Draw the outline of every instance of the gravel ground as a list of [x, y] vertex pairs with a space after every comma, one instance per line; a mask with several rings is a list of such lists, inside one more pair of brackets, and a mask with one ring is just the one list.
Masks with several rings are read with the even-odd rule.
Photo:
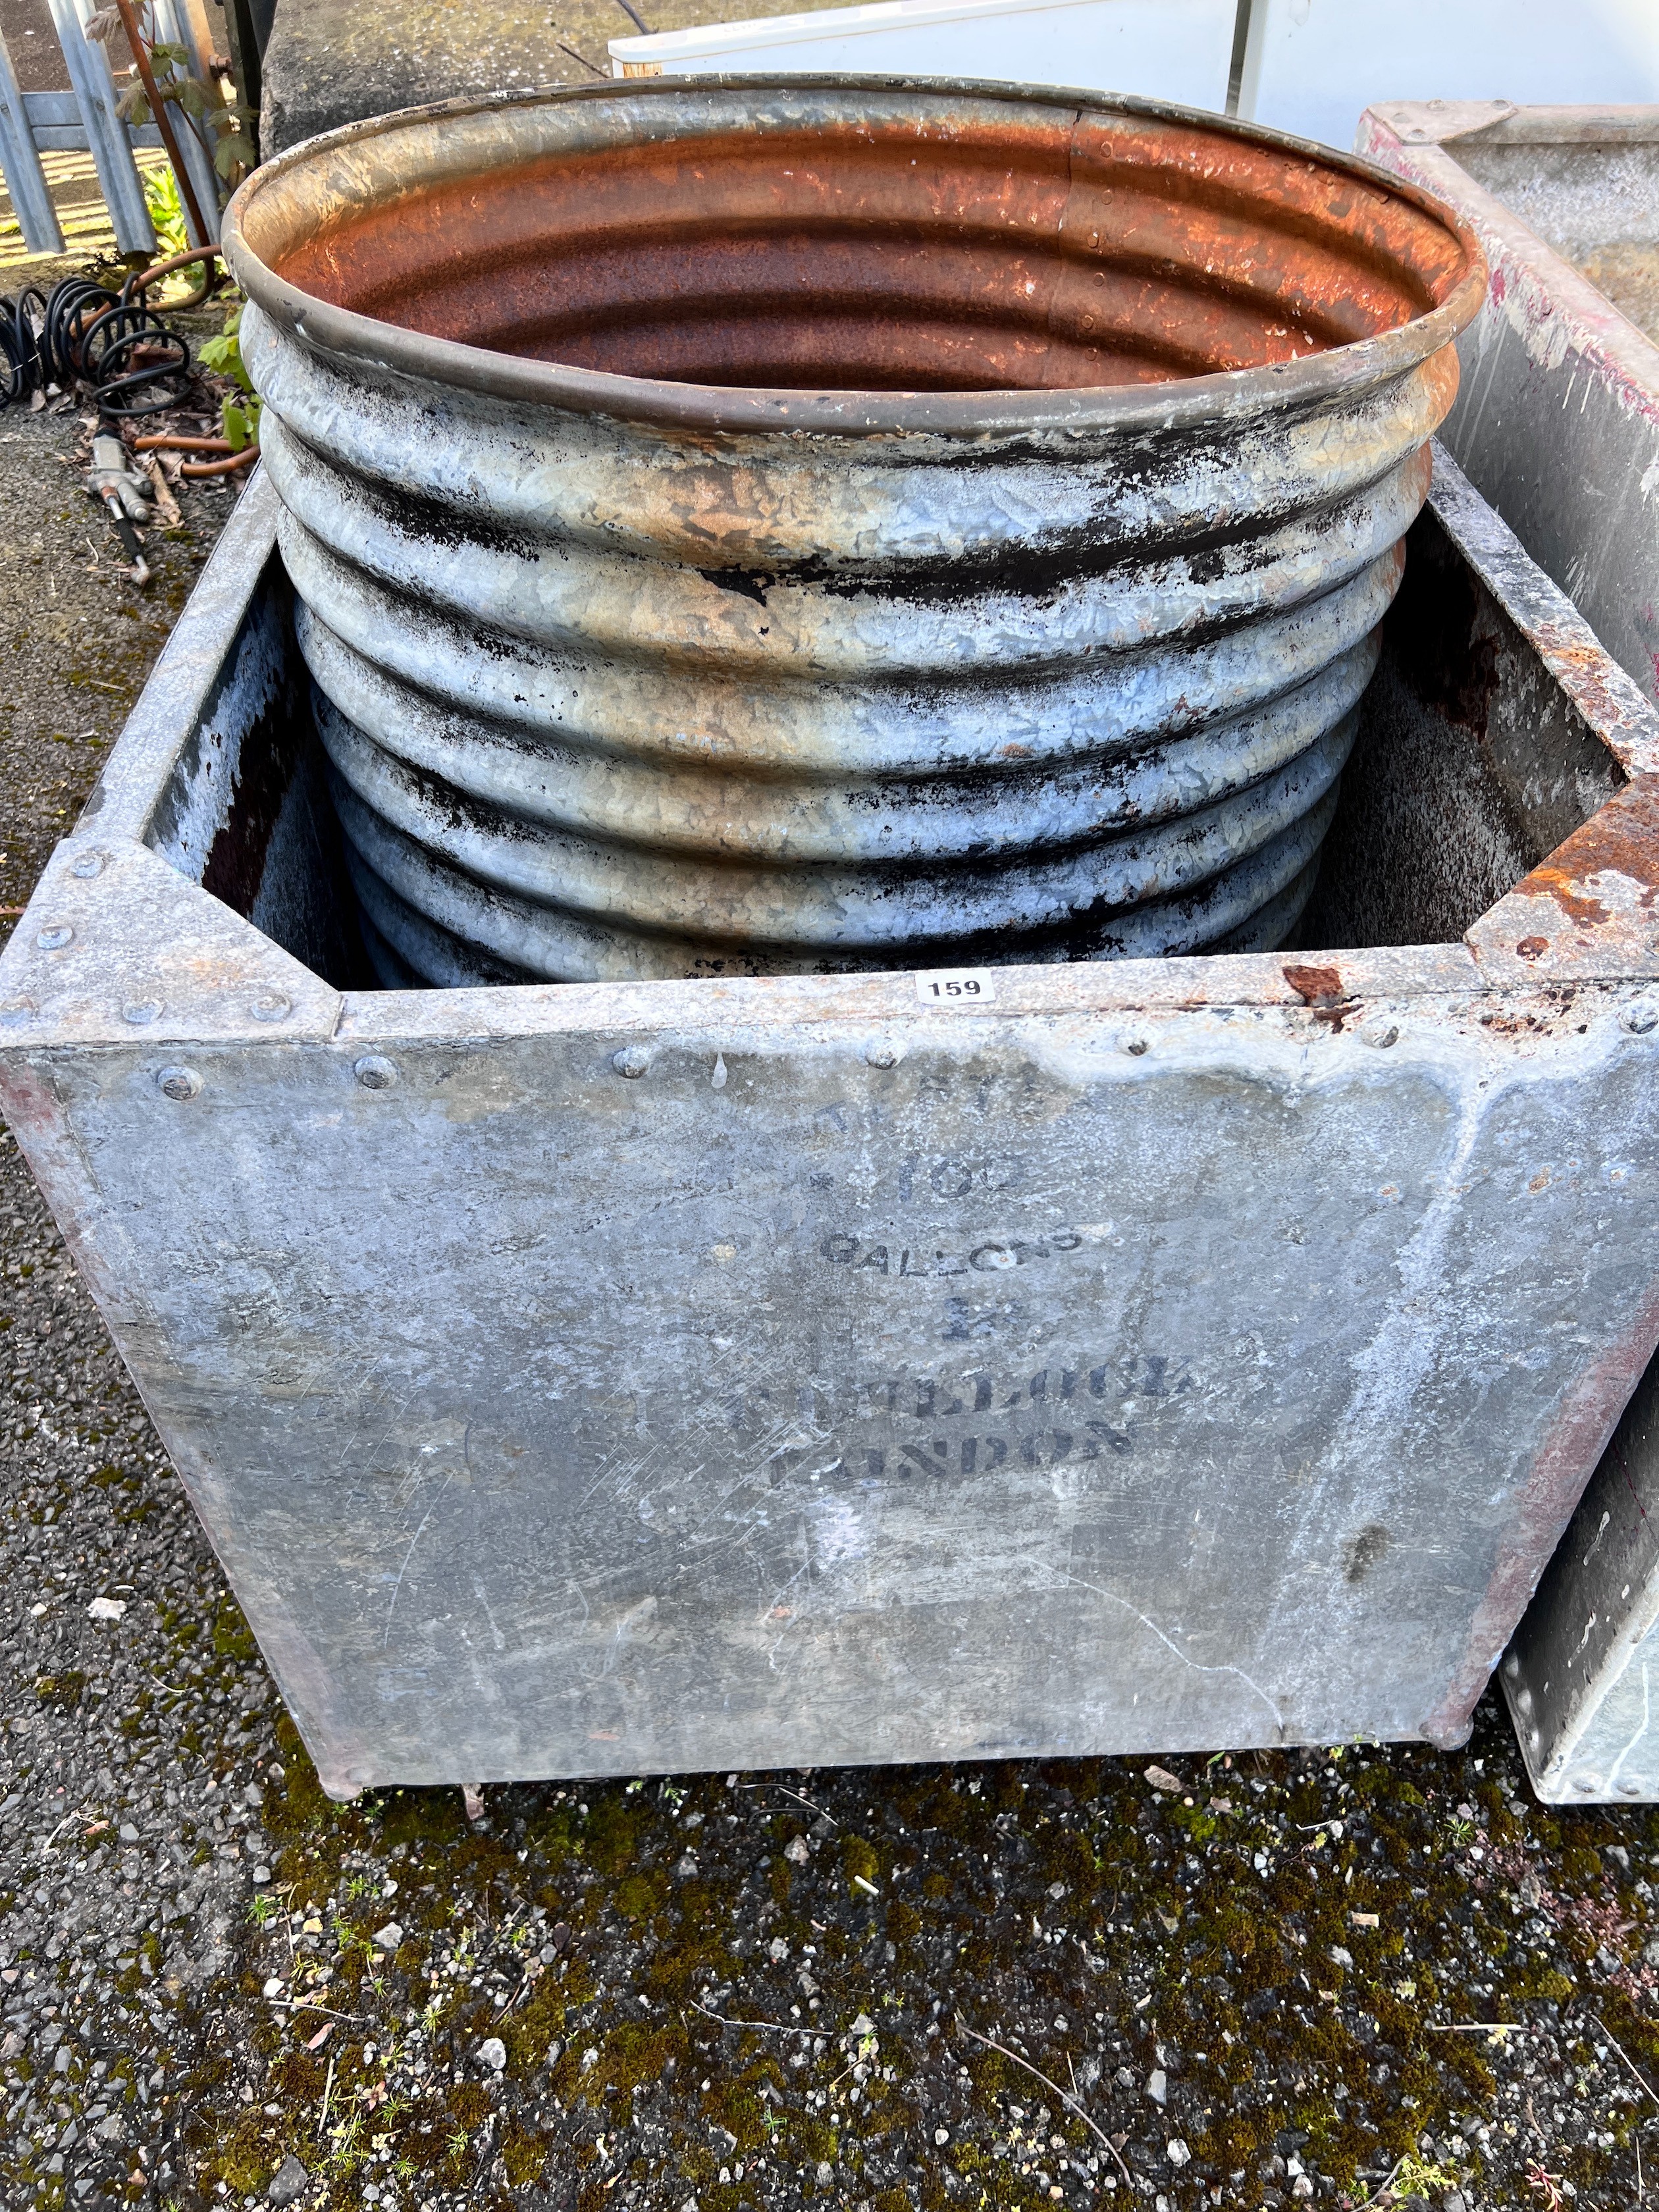
[[[457, 1791], [395, 1792], [343, 1809], [327, 1803], [168, 1463], [8, 1137], [0, 1139], [0, 2204], [486, 2208], [991, 2208], [1144, 2203], [1154, 2212], [1285, 2204], [1626, 2207], [1643, 2195], [1640, 2138], [1659, 2109], [1657, 1819], [1640, 1808], [1557, 1814], [1532, 1804], [1502, 1711], [1489, 1698], [1466, 1754], [1352, 1747], [1147, 1765], [1106, 1759], [492, 1790], [472, 1824]], [[0, 566], [0, 750], [10, 798], [2, 882], [15, 905], [80, 800], [230, 501], [196, 489], [147, 596], [116, 577], [110, 536], [66, 467], [73, 417], [0, 417], [0, 478], [11, 557]]]

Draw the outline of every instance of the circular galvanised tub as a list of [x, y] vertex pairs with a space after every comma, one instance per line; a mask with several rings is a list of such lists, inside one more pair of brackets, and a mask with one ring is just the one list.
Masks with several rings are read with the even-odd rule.
[[1305, 902], [1429, 467], [1428, 441], [1456, 392], [1455, 340], [1483, 296], [1480, 250], [1446, 210], [1368, 164], [1215, 117], [1081, 93], [915, 80], [648, 81], [410, 112], [320, 137], [263, 167], [238, 192], [225, 225], [287, 561], [368, 938], [385, 981], [592, 980], [1257, 949], [1279, 941]]

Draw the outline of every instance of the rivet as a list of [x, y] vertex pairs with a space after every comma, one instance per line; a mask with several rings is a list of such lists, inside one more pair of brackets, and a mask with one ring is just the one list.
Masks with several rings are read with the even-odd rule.
[[1638, 1001], [1625, 1008], [1620, 1018], [1621, 1024], [1629, 1033], [1640, 1036], [1648, 1035], [1659, 1026], [1659, 1009], [1650, 1002]]
[[1533, 1694], [1529, 1687], [1523, 1684], [1515, 1692], [1515, 1702], [1517, 1709], [1524, 1714], [1531, 1712], [1534, 1704]]
[[1360, 1032], [1362, 1042], [1374, 1048], [1383, 1049], [1390, 1048], [1397, 1042], [1400, 1033], [1397, 1025], [1387, 1024], [1370, 1026]]
[[1121, 1049], [1133, 1056], [1145, 1055], [1149, 1048], [1148, 1040], [1142, 1036], [1128, 1036], [1120, 1040]]
[[1628, 1796], [1635, 1796], [1640, 1794], [1643, 1785], [1638, 1780], [1631, 1779], [1620, 1782], [1618, 1786], [1620, 1793]]
[[163, 1001], [154, 998], [125, 1003], [122, 1008], [122, 1018], [134, 1026], [148, 1025], [156, 1020], [164, 1010]]
[[1521, 1662], [1517, 1654], [1511, 1650], [1505, 1657], [1503, 1662], [1503, 1669], [1505, 1674], [1513, 1680], [1521, 1674]]
[[1529, 935], [1518, 941], [1516, 948], [1518, 957], [1529, 960], [1537, 958], [1548, 951], [1549, 940], [1546, 938], [1536, 935]]
[[203, 1088], [202, 1079], [195, 1070], [183, 1066], [170, 1066], [161, 1069], [156, 1079], [158, 1087], [167, 1097], [179, 1103], [185, 1103], [197, 1097]]
[[354, 1073], [360, 1085], [374, 1091], [394, 1086], [398, 1079], [397, 1066], [385, 1056], [370, 1054], [359, 1058], [354, 1064]]
[[73, 940], [75, 933], [71, 926], [65, 924], [53, 924], [43, 927], [37, 933], [36, 944], [40, 950], [51, 951], [64, 948]]
[[623, 1078], [632, 1079], [645, 1076], [651, 1063], [651, 1054], [645, 1046], [631, 1045], [622, 1048], [613, 1054], [611, 1062], [614, 1071]]
[[280, 991], [272, 990], [264, 993], [252, 1002], [251, 1011], [254, 1018], [263, 1023], [275, 1023], [284, 1019], [292, 1010], [292, 1000]]
[[27, 1022], [35, 1012], [33, 1003], [22, 998], [0, 1003], [0, 1026], [15, 1028]]
[[100, 873], [107, 862], [108, 855], [101, 851], [88, 851], [78, 854], [71, 864], [70, 872], [78, 878], [94, 878]]
[[1589, 1775], [1576, 1778], [1573, 1785], [1577, 1793], [1588, 1796], [1598, 1794], [1601, 1787], [1600, 1776]]
[[896, 1066], [903, 1056], [902, 1048], [890, 1041], [883, 1039], [872, 1041], [866, 1046], [863, 1056], [867, 1064], [877, 1069], [888, 1069]]

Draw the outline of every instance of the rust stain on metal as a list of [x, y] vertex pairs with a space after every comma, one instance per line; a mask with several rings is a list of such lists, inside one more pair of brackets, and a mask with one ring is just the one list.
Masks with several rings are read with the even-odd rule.
[[1522, 881], [1516, 890], [1524, 893], [1535, 885], [1559, 897], [1555, 883], [1542, 878], [1558, 878], [1562, 884], [1586, 883], [1602, 872], [1620, 874], [1650, 890], [1659, 886], [1659, 777], [1647, 776], [1636, 778], [1567, 838], [1545, 864]]
[[1286, 965], [1282, 970], [1285, 981], [1313, 1010], [1316, 1018], [1328, 1024], [1334, 1032], [1343, 1029], [1346, 1014], [1352, 1010], [1339, 970], [1330, 966]]
[[[1516, 885], [1515, 898], [1549, 899], [1577, 929], [1587, 932], [1616, 923], [1630, 910], [1651, 915], [1659, 893], [1659, 777], [1640, 776], [1632, 780]], [[1534, 957], [1548, 949], [1547, 939], [1535, 935], [1522, 938], [1516, 949], [1524, 957]]]
[[1577, 634], [1569, 635], [1553, 625], [1540, 625], [1537, 635], [1540, 647], [1547, 653], [1585, 718], [1616, 732], [1630, 720], [1630, 701], [1620, 681], [1622, 672], [1599, 647], [1584, 642]]
[[1331, 1001], [1344, 996], [1344, 988], [1339, 970], [1333, 967], [1293, 965], [1285, 967], [1282, 971], [1287, 983], [1306, 1001], [1311, 1004]]
[[1596, 927], [1612, 919], [1608, 908], [1599, 899], [1583, 895], [1577, 888], [1573, 878], [1559, 867], [1546, 864], [1534, 870], [1524, 881], [1534, 890], [1546, 891], [1553, 896], [1570, 919], [1580, 927]]

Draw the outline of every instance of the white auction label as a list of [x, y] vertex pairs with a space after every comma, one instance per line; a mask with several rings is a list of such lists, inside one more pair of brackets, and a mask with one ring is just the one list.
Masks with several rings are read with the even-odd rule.
[[981, 969], [962, 969], [919, 972], [915, 979], [918, 999], [926, 1006], [981, 1006], [995, 1000], [995, 983], [993, 971]]

